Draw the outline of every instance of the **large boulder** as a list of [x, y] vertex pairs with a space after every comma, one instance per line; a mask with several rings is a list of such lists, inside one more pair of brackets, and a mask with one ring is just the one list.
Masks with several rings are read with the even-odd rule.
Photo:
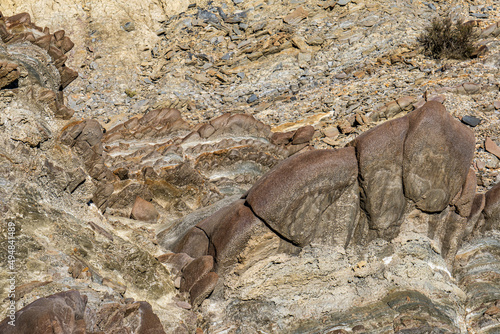
[[312, 242], [347, 246], [355, 226], [359, 209], [359, 201], [357, 177], [358, 173], [357, 163], [354, 148], [345, 148], [337, 150], [316, 150], [293, 156], [282, 162], [260, 179], [249, 191], [246, 200], [252, 211], [280, 236], [298, 246], [304, 246]]
[[473, 156], [475, 145], [475, 141], [473, 132], [450, 115], [442, 104], [434, 101], [429, 101], [425, 105], [409, 114], [409, 130], [404, 144], [403, 167], [403, 180], [405, 196], [415, 202], [416, 206], [424, 212], [441, 212], [455, 197], [461, 189], [466, 179]]
[[359, 179], [361, 190], [361, 199], [360, 204], [367, 216], [370, 229], [375, 230], [378, 236], [387, 239], [392, 239], [398, 234], [400, 223], [406, 204], [403, 186], [403, 150], [405, 138], [408, 131], [408, 117], [402, 117], [384, 123], [359, 136], [351, 143], [356, 149], [356, 153], [359, 164]]

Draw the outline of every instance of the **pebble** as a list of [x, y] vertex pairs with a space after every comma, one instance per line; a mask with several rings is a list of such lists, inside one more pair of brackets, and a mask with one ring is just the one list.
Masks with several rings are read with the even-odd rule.
[[474, 116], [463, 116], [462, 118], [462, 122], [472, 127], [475, 127], [480, 124], [482, 120], [481, 119]]
[[336, 2], [338, 3], [337, 4], [341, 6], [344, 6], [351, 2], [351, 0], [340, 0]]
[[123, 29], [128, 32], [130, 32], [134, 30], [135, 30], [135, 26], [134, 22], [130, 21], [128, 22], [127, 22], [123, 25]]
[[247, 99], [247, 103], [251, 104], [252, 103], [258, 100], [258, 98], [256, 94], [251, 94], [249, 98]]
[[178, 306], [178, 307], [183, 309], [190, 310], [192, 308], [191, 304], [188, 303], [183, 301], [178, 301], [176, 302], [176, 306]]

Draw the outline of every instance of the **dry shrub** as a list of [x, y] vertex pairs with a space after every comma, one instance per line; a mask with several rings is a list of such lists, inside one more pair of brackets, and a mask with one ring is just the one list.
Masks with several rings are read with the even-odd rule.
[[428, 56], [435, 58], [470, 59], [475, 50], [474, 43], [478, 40], [478, 35], [473, 26], [469, 24], [465, 24], [461, 21], [453, 23], [451, 19], [447, 17], [448, 18], [435, 18], [432, 22], [430, 26], [425, 29], [425, 32], [420, 35], [417, 40], [424, 48], [424, 53]]

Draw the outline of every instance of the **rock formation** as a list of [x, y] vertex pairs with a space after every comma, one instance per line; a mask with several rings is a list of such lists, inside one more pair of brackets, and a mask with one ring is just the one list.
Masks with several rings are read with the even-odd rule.
[[[235, 100], [235, 110], [222, 109], [193, 118], [199, 102], [149, 106], [141, 110], [141, 100], [122, 116], [114, 113], [119, 101], [99, 115], [69, 109], [64, 93], [80, 80], [90, 80], [83, 65], [84, 79], [66, 66], [74, 45], [63, 29], [52, 33], [35, 25], [27, 13], [0, 18], [0, 185], [0, 210], [8, 223], [1, 228], [0, 257], [8, 258], [8, 245], [15, 233], [15, 272], [0, 270], [2, 306], [16, 304], [16, 312], [2, 311], [1, 333], [201, 333], [316, 333], [492, 333], [500, 329], [500, 314], [498, 264], [500, 251], [500, 185], [491, 185], [496, 160], [483, 161], [497, 150], [493, 128], [457, 113], [459, 103], [499, 87], [462, 82], [413, 95], [389, 95], [367, 113], [349, 98], [361, 93], [356, 90], [342, 92], [349, 100], [342, 112], [319, 110], [298, 123], [294, 117], [308, 112], [292, 110], [275, 123], [265, 104], [273, 93], [249, 94]], [[246, 76], [239, 67], [247, 61], [264, 63], [292, 53], [302, 70], [313, 64], [329, 37], [303, 36], [308, 26], [318, 25], [331, 15], [338, 15], [345, 29], [351, 29], [343, 14], [359, 15], [359, 25], [378, 33], [377, 18], [364, 15], [379, 5], [348, 1], [328, 1], [312, 10], [309, 2], [296, 6], [273, 22], [256, 23], [262, 4], [243, 11], [233, 9], [250, 5], [236, 0], [229, 7], [200, 3], [162, 23], [157, 48], [149, 51], [159, 63], [144, 63], [143, 68], [155, 67], [148, 78], [160, 86], [174, 57], [189, 57], [181, 66], [193, 67], [185, 77], [206, 89], [236, 84]], [[415, 66], [416, 53], [407, 48], [399, 54], [381, 54], [375, 63], [359, 68], [343, 68], [332, 81], [360, 80], [387, 66], [413, 66], [412, 72], [425, 72], [426, 65]], [[204, 30], [212, 35], [198, 45], [178, 42], [165, 49], [162, 37], [175, 31], [180, 37]], [[357, 49], [361, 36], [336, 32], [336, 42]], [[481, 31], [482, 41], [498, 36], [496, 23]], [[288, 104], [301, 99], [296, 86], [285, 99]], [[135, 31], [134, 22], [123, 22], [123, 34]], [[293, 69], [286, 62], [273, 65], [274, 71]], [[248, 107], [247, 113], [239, 113], [239, 102]], [[302, 79], [304, 92], [314, 90]], [[128, 104], [136, 92], [127, 89]], [[449, 97], [462, 95], [458, 103]], [[11, 315], [17, 326], [10, 326]]]

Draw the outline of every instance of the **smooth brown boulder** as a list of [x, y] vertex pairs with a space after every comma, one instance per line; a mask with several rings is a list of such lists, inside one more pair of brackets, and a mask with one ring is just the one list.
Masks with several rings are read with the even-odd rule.
[[207, 236], [204, 231], [199, 228], [195, 226], [188, 230], [186, 234], [174, 245], [172, 251], [176, 253], [185, 253], [194, 258], [197, 258], [204, 255], [208, 255], [209, 241]]
[[440, 102], [431, 101], [409, 114], [409, 129], [404, 146], [403, 165], [403, 180], [405, 192], [405, 196], [415, 202], [416, 206], [424, 212], [438, 212], [443, 211], [461, 189], [466, 179], [472, 159], [475, 147], [475, 139], [472, 131], [449, 114]]
[[249, 207], [245, 206], [245, 200], [239, 200], [221, 209], [209, 217], [198, 224], [197, 227], [204, 231], [210, 240], [208, 252], [216, 259], [217, 267], [224, 268], [237, 261], [237, 257], [252, 235], [256, 227], [262, 223], [252, 212]]
[[356, 148], [356, 153], [359, 164], [359, 180], [361, 188], [360, 201], [361, 208], [366, 212], [370, 229], [375, 230], [378, 236], [389, 240], [397, 236], [406, 204], [403, 187], [403, 148], [406, 135], [408, 131], [408, 117], [402, 117], [384, 123], [360, 135], [350, 144]]
[[293, 136], [292, 140], [292, 144], [297, 145], [307, 143], [313, 138], [315, 131], [314, 127], [307, 125], [309, 126], [305, 126], [298, 129]]
[[213, 291], [216, 285], [219, 278], [218, 274], [214, 272], [210, 272], [196, 283], [192, 288], [190, 292], [191, 305], [195, 306], [199, 306], [206, 298], [208, 298]]
[[271, 142], [275, 145], [285, 145], [289, 143], [292, 139], [295, 133], [295, 131], [291, 131], [287, 132], [274, 132], [271, 138]]
[[0, 324], [0, 333], [5, 334], [24, 334], [28, 333], [45, 334], [60, 333], [85, 334], [85, 323], [84, 319], [85, 309], [87, 302], [87, 297], [81, 294], [77, 291], [65, 291], [43, 298], [38, 299], [15, 313], [15, 326], [9, 325], [10, 318], [4, 319]]
[[214, 259], [211, 255], [206, 255], [198, 258], [194, 260], [187, 265], [182, 272], [182, 278], [181, 282], [180, 291], [183, 292], [190, 291], [194, 284], [197, 282], [207, 274], [214, 268]]
[[156, 222], [159, 216], [158, 212], [152, 203], [145, 200], [138, 196], [137, 196], [132, 209], [130, 217], [134, 219], [149, 222]]
[[261, 219], [275, 232], [283, 238], [299, 246], [304, 246], [312, 242], [334, 245], [346, 246], [349, 242], [356, 223], [359, 207], [358, 183], [357, 182], [358, 170], [354, 147], [335, 150], [316, 150], [293, 156], [283, 161], [261, 178], [250, 190], [246, 199], [248, 204], [257, 217]]

